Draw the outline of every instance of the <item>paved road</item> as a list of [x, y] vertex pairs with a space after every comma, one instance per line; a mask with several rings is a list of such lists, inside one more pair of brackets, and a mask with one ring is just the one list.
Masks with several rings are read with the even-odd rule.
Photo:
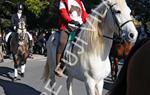
[[[46, 57], [45, 57], [38, 55], [34, 55], [34, 59], [28, 59], [27, 64], [25, 75], [25, 77], [20, 80], [16, 82], [12, 82], [11, 79], [13, 76], [13, 61], [8, 59], [5, 59], [3, 63], [0, 63], [0, 95], [50, 95], [48, 91], [44, 88], [45, 86], [41, 79], [43, 70], [45, 63]], [[77, 80], [74, 80], [73, 83], [73, 89], [74, 95], [86, 95], [86, 91], [84, 85], [84, 83]], [[66, 82], [66, 78], [57, 78], [56, 87], [56, 91], [61, 85], [62, 87], [58, 95], [67, 95]], [[103, 94], [104, 95], [105, 95], [110, 88], [111, 90], [112, 82], [108, 77], [105, 81], [104, 89]], [[45, 92], [45, 94], [40, 94], [43, 92]]]

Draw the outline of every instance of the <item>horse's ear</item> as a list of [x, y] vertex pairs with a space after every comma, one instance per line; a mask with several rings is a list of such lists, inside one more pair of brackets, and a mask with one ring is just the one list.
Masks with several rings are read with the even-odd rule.
[[107, 7], [103, 13], [103, 17], [107, 17], [106, 16], [108, 10]]
[[97, 15], [99, 19], [103, 20], [105, 17], [107, 13], [109, 6], [107, 2], [108, 1], [103, 1], [103, 3], [98, 6], [99, 7], [91, 11], [96, 15]]
[[107, 2], [103, 4], [107, 4], [105, 5], [104, 6], [100, 14], [101, 14], [100, 17], [102, 19], [104, 19], [106, 16], [108, 10], [108, 6], [109, 7]]
[[109, 4], [113, 1], [111, 0], [102, 0], [108, 3]]

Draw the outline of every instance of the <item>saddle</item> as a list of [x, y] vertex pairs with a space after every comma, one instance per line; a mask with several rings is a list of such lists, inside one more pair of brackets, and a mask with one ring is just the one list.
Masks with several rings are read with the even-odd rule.
[[[78, 28], [74, 29], [68, 28], [68, 30], [66, 31], [68, 35], [67, 43], [63, 52], [61, 55], [61, 59], [63, 60], [60, 60], [62, 65], [63, 65], [69, 62], [69, 65], [71, 65], [71, 57], [73, 56], [72, 51], [74, 46], [73, 42], [76, 42], [76, 35], [77, 37], [80, 31], [80, 29]], [[53, 45], [58, 48], [59, 44], [60, 36], [60, 32], [56, 31], [58, 32], [53, 33], [51, 36], [51, 38], [50, 38]]]
[[75, 56], [72, 52], [73, 49], [75, 45], [73, 43], [77, 42], [76, 41], [76, 38], [78, 35], [80, 31], [80, 28], [75, 26], [71, 24], [70, 23], [67, 31], [66, 31], [68, 35], [67, 43], [65, 48], [62, 54], [61, 58], [61, 60], [62, 58], [61, 63], [66, 64], [67, 63], [68, 64], [69, 62], [69, 65], [73, 65], [72, 57], [76, 57]]

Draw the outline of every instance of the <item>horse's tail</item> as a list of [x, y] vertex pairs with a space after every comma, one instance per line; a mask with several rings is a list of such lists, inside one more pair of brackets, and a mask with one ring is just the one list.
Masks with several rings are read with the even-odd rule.
[[49, 78], [50, 76], [50, 70], [48, 60], [46, 60], [46, 63], [44, 67], [44, 71], [42, 79], [44, 80], [45, 83]]
[[49, 80], [50, 79], [53, 81], [55, 81], [55, 75], [54, 71], [56, 66], [56, 59], [55, 61], [56, 57], [56, 53], [57, 45], [54, 45], [52, 41], [51, 40], [53, 36], [53, 35], [49, 37], [49, 39], [46, 44], [47, 50], [47, 59], [46, 64], [44, 68], [44, 72], [42, 78], [44, 81], [45, 82]]
[[47, 43], [46, 42], [47, 48], [47, 58], [46, 63], [44, 67], [44, 70], [42, 78], [44, 81], [45, 82], [47, 82], [50, 76], [50, 63], [49, 56], [50, 52], [49, 43], [48, 45], [49, 39]]

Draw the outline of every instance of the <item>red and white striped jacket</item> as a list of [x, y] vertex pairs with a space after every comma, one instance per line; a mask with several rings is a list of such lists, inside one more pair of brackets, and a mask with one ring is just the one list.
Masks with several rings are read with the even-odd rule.
[[81, 0], [60, 0], [59, 8], [60, 16], [60, 29], [62, 30], [66, 30], [68, 23], [69, 23], [73, 20], [77, 21], [81, 24], [85, 23], [87, 19], [88, 15]]

